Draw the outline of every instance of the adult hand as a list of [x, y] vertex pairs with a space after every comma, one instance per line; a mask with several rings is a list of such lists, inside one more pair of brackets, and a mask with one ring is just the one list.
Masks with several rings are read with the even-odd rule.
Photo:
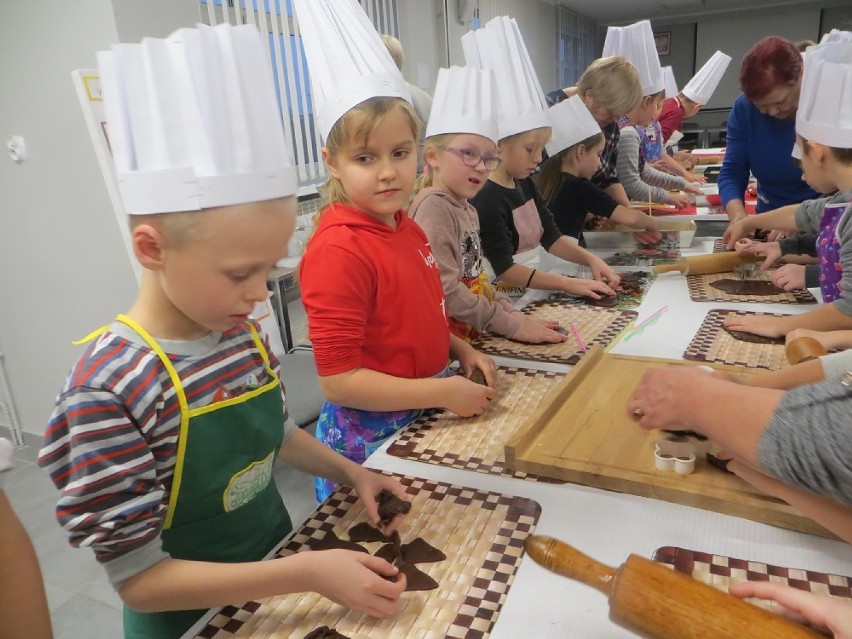
[[786, 264], [778, 269], [772, 276], [772, 283], [785, 291], [788, 291], [805, 288], [806, 272], [806, 266], [797, 264]]
[[627, 403], [627, 414], [643, 428], [648, 429], [690, 430], [690, 408], [688, 404], [690, 395], [699, 391], [701, 383], [710, 378], [705, 370], [678, 366], [656, 368], [646, 371]]
[[[373, 617], [382, 618], [393, 614], [397, 611], [401, 596], [405, 589], [406, 581], [405, 576], [399, 573], [399, 569], [383, 559], [365, 553], [346, 550], [311, 551], [310, 589], [347, 608], [367, 613]], [[394, 581], [388, 581], [383, 577], [394, 577]]]

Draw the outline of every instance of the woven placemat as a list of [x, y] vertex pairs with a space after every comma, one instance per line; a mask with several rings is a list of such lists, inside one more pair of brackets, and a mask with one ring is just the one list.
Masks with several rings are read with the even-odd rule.
[[[410, 638], [484, 638], [489, 636], [510, 588], [522, 556], [524, 539], [534, 531], [542, 508], [533, 500], [412, 477], [399, 477], [413, 505], [402, 526], [402, 543], [420, 537], [446, 554], [446, 561], [416, 566], [439, 582], [438, 590], [404, 593], [400, 610], [390, 618], [378, 619], [345, 608], [315, 593], [293, 594], [221, 609], [197, 636], [206, 639], [237, 636], [255, 639], [302, 638], [317, 627], [328, 626], [353, 639], [401, 637]], [[367, 520], [361, 504], [350, 487], [341, 487], [318, 507], [305, 523], [287, 538], [278, 556], [306, 551], [309, 540], [322, 539], [330, 530], [345, 540], [352, 525]], [[362, 544], [372, 552], [383, 544]]]
[[765, 344], [751, 343], [736, 339], [722, 328], [724, 321], [730, 316], [741, 316], [785, 317], [787, 315], [776, 313], [765, 313], [719, 309], [714, 309], [708, 313], [683, 355], [684, 359], [697, 361], [718, 363], [759, 369], [776, 370], [788, 366], [784, 344]]
[[541, 476], [508, 470], [505, 464], [504, 447], [520, 425], [528, 419], [564, 374], [511, 367], [498, 367], [499, 374], [496, 386], [497, 396], [482, 415], [471, 418], [461, 418], [440, 409], [421, 417], [406, 428], [387, 450], [388, 455], [439, 465], [548, 483], [566, 483]]
[[[556, 300], [543, 300], [529, 304], [521, 311], [542, 320], [558, 321], [562, 327], [568, 330], [572, 323], [576, 326], [588, 349], [594, 344], [601, 344], [605, 346], [618, 335], [637, 314], [633, 311], [594, 307]], [[529, 344], [513, 341], [503, 337], [491, 335], [482, 336], [471, 344], [479, 350], [488, 354], [527, 360], [568, 364], [576, 364], [583, 354], [569, 329], [569, 340], [558, 344]]]
[[[653, 560], [667, 565], [702, 582], [727, 592], [730, 585], [750, 581], [771, 581], [816, 594], [833, 596], [844, 599], [852, 599], [852, 579], [843, 576], [812, 571], [782, 567], [675, 547], [669, 546], [658, 549], [653, 556]], [[772, 601], [751, 598], [750, 601], [762, 608], [776, 613], [782, 610], [781, 606]]]
[[[722, 279], [740, 279], [739, 275], [732, 272], [698, 275], [688, 275], [686, 279], [691, 300], [701, 302], [766, 303], [807, 304], [816, 303], [816, 298], [806, 289], [799, 289], [787, 292], [779, 290], [778, 294], [765, 296], [743, 295], [736, 295], [727, 293], [711, 286], [711, 282]], [[763, 272], [759, 271], [749, 279], [771, 281], [771, 270]]]
[[[632, 309], [640, 306], [651, 285], [657, 276], [649, 271], [633, 271], [621, 273], [621, 284], [617, 291], [616, 299], [613, 305], [604, 307], [624, 310]], [[569, 296], [563, 293], [553, 293], [547, 298], [552, 301], [566, 301], [572, 303], [596, 306], [590, 298]]]

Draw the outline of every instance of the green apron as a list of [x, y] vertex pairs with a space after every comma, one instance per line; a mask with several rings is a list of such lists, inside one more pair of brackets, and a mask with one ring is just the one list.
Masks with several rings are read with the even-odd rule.
[[[272, 477], [272, 469], [283, 439], [283, 407], [279, 381], [269, 364], [268, 355], [254, 327], [249, 324], [255, 344], [264, 361], [271, 381], [260, 387], [223, 401], [189, 410], [180, 378], [163, 350], [143, 328], [126, 316], [120, 315], [116, 318], [134, 329], [159, 356], [173, 383], [181, 409], [181, 418], [176, 465], [162, 536], [163, 549], [176, 559], [216, 562], [244, 562], [260, 560], [293, 529], [291, 521]], [[173, 639], [183, 635], [207, 610], [199, 610], [141, 613], [124, 607], [124, 631], [126, 639]]]

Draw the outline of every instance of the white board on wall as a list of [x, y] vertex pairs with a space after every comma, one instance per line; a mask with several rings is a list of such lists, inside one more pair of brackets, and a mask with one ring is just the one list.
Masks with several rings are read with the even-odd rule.
[[801, 9], [785, 9], [785, 11], [763, 12], [758, 15], [743, 15], [721, 19], [706, 18], [698, 22], [696, 34], [696, 68], [700, 68], [711, 55], [719, 49], [733, 58], [720, 84], [707, 106], [709, 108], [729, 108], [741, 92], [738, 78], [742, 59], [747, 51], [759, 40], [770, 35], [782, 36], [794, 41], [808, 39], [814, 40], [818, 39], [820, 12], [818, 7]]

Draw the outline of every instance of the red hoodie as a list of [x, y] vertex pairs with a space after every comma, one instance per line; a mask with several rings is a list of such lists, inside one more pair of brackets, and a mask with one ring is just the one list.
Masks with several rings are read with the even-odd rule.
[[349, 205], [333, 204], [323, 211], [316, 232], [309, 242], [300, 266], [300, 280], [302, 300], [308, 316], [309, 330], [319, 375], [330, 376], [358, 368], [365, 368], [404, 378], [425, 378], [438, 374], [446, 365], [449, 354], [449, 332], [439, 271], [424, 231], [402, 211], [396, 212], [396, 230]]

